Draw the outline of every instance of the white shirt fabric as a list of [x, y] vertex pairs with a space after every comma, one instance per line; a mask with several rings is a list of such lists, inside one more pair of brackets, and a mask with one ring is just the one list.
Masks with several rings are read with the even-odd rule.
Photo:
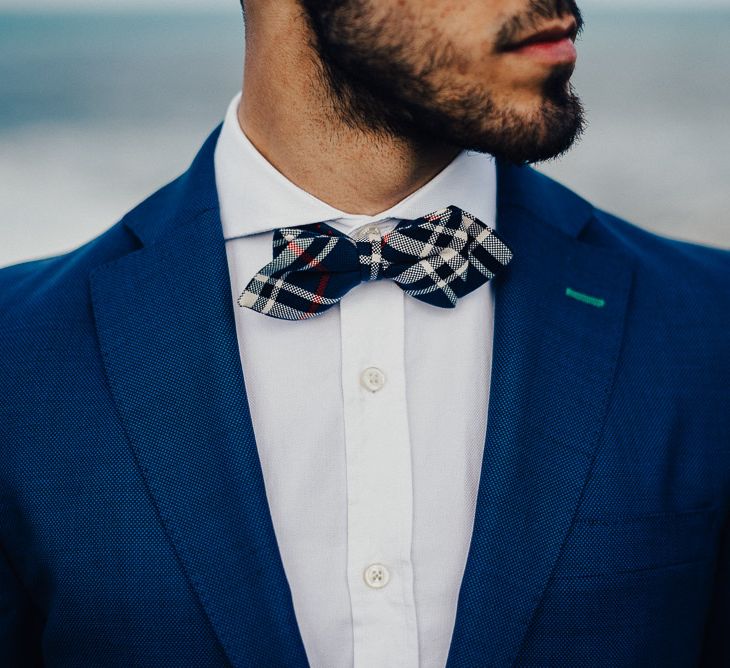
[[464, 151], [428, 183], [386, 211], [374, 216], [344, 213], [296, 186], [263, 157], [242, 131], [237, 118], [240, 92], [230, 103], [215, 152], [215, 172], [232, 289], [237, 335], [253, 427], [271, 514], [297, 620], [310, 665], [316, 668], [443, 668], [448, 655], [459, 592], [471, 537], [486, 429], [493, 326], [493, 291], [491, 281], [460, 299], [455, 308], [438, 308], [409, 296], [391, 280], [364, 282], [348, 292], [340, 303], [317, 317], [296, 321], [280, 320], [237, 305], [236, 301], [253, 275], [272, 259], [273, 229], [324, 221], [352, 237], [375, 223], [383, 234], [403, 219], [414, 219], [453, 203], [496, 228], [496, 170], [492, 156]]

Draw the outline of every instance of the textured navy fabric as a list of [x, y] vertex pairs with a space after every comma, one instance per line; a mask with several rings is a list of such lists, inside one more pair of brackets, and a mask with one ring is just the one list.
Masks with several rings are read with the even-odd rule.
[[[215, 130], [187, 173], [152, 196], [104, 234], [69, 254], [0, 270], [0, 666], [295, 667], [308, 665], [270, 517], [239, 359], [213, 169]], [[494, 280], [496, 311], [489, 416], [474, 527], [447, 664], [450, 668], [519, 667], [730, 667], [730, 403], [729, 398], [730, 252], [659, 237], [603, 212], [533, 169], [498, 163], [498, 231], [516, 256]]]

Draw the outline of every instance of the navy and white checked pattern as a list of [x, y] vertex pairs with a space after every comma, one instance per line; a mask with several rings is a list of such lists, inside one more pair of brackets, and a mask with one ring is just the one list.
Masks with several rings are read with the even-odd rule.
[[340, 301], [346, 293], [361, 282], [386, 278], [394, 280], [407, 294], [437, 307], [452, 308], [460, 298], [487, 282], [511, 261], [513, 254], [492, 228], [456, 206], [450, 206], [414, 220], [403, 220], [390, 232], [384, 235], [370, 232], [363, 237], [353, 238], [324, 223], [275, 230], [273, 238], [273, 259], [253, 277], [238, 300], [239, 305], [279, 319], [299, 320], [319, 315]]

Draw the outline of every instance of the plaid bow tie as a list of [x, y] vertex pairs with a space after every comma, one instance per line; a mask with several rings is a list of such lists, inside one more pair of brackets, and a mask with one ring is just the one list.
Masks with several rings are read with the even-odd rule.
[[299, 320], [319, 315], [339, 302], [347, 292], [362, 282], [386, 278], [394, 280], [407, 294], [438, 307], [454, 308], [457, 300], [488, 281], [509, 263], [513, 254], [492, 228], [454, 205], [414, 220], [403, 220], [390, 232], [382, 236], [377, 232], [368, 232], [366, 237], [355, 239], [324, 223], [275, 230], [273, 238], [273, 259], [253, 277], [238, 300], [239, 305], [279, 319]]

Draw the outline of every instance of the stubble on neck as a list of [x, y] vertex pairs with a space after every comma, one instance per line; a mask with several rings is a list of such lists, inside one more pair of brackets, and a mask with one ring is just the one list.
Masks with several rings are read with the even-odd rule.
[[336, 208], [348, 213], [374, 215], [389, 208], [425, 184], [446, 166], [460, 152], [456, 147], [445, 144], [420, 142], [369, 129], [345, 119], [329, 86], [313, 42], [312, 32], [296, 0], [278, 0], [275, 12], [268, 8], [259, 15], [248, 13], [242, 96], [237, 116], [242, 130], [263, 156], [279, 171], [296, 185]]

